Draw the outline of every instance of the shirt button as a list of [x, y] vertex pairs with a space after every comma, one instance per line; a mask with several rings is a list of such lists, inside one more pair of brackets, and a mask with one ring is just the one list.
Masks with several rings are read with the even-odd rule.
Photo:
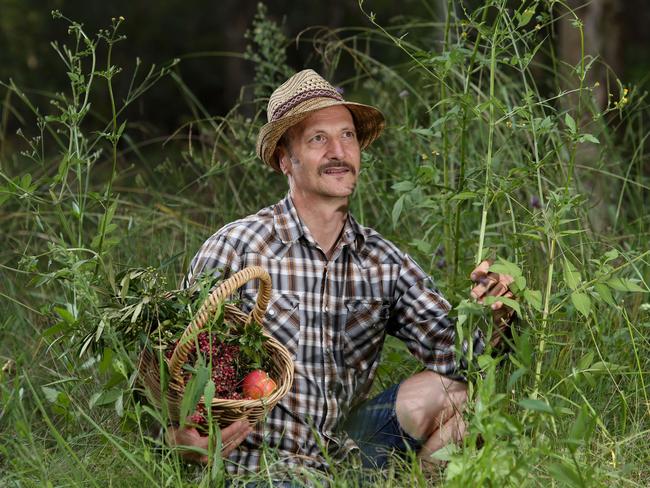
[[325, 350], [326, 354], [329, 355], [331, 354], [331, 349], [330, 347], [326, 347]]
[[275, 311], [272, 309], [270, 310], [269, 310], [268, 314], [271, 316], [275, 315]]
[[324, 307], [324, 311], [327, 313], [329, 313], [329, 307], [327, 305]]

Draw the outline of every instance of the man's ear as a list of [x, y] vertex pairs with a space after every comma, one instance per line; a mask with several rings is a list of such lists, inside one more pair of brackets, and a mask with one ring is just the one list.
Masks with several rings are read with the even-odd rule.
[[283, 174], [286, 175], [290, 174], [291, 164], [290, 157], [287, 150], [284, 147], [280, 146], [276, 148], [275, 154], [277, 159], [279, 163], [280, 168]]

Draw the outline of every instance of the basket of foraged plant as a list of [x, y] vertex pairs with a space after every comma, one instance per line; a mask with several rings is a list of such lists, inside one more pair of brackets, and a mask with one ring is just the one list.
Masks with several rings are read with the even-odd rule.
[[[167, 413], [172, 422], [192, 425], [206, 431], [210, 420], [224, 426], [238, 420], [245, 420], [253, 424], [262, 418], [290, 390], [293, 379], [294, 369], [292, 357], [282, 344], [264, 331], [261, 324], [271, 295], [271, 281], [267, 271], [260, 267], [248, 267], [236, 273], [211, 290], [198, 309], [190, 323], [181, 331], [176, 327], [166, 327], [175, 320], [164, 319], [149, 335], [149, 344], [140, 355], [138, 369], [138, 380], [150, 402]], [[257, 278], [260, 284], [256, 302], [251, 312], [247, 314], [238, 308], [235, 302], [226, 300], [246, 283]]]

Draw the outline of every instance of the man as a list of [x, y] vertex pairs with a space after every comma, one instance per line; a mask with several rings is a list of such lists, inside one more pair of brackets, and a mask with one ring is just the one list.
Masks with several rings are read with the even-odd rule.
[[[270, 412], [266, 420], [252, 428], [240, 421], [221, 431], [230, 472], [257, 471], [263, 444], [273, 448], [284, 466], [328, 467], [323, 449], [336, 459], [360, 448], [365, 466], [384, 466], [389, 451], [415, 449], [423, 459], [449, 442], [461, 440], [465, 428], [461, 414], [467, 393], [455, 348], [455, 326], [447, 316], [451, 306], [435, 289], [426, 273], [407, 255], [372, 229], [360, 226], [348, 212], [349, 199], [354, 191], [360, 169], [361, 151], [379, 136], [385, 124], [381, 111], [369, 106], [345, 101], [331, 85], [311, 69], [293, 76], [273, 93], [268, 104], [268, 122], [260, 131], [256, 152], [265, 163], [288, 177], [289, 193], [282, 201], [249, 217], [226, 225], [204, 243], [192, 262], [186, 286], [203, 273], [221, 273], [223, 278], [249, 265], [262, 265], [272, 276], [273, 294], [264, 325], [268, 331], [283, 343], [294, 356], [295, 382], [286, 397]], [[383, 393], [360, 407], [372, 383], [386, 333], [399, 337], [428, 368]], [[513, 297], [508, 288], [511, 278], [488, 272], [489, 263], [485, 262], [473, 271], [472, 279], [480, 284], [471, 291], [477, 300], [489, 295]], [[170, 444], [207, 448], [207, 440], [192, 429], [169, 429], [167, 439]], [[253, 303], [257, 285], [251, 282], [242, 290], [243, 303]], [[480, 333], [474, 337], [474, 352], [484, 348]], [[508, 313], [500, 302], [494, 307], [502, 317]]]

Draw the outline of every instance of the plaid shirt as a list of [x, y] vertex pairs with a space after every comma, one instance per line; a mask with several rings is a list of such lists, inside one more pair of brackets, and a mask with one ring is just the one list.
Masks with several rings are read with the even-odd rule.
[[[247, 439], [230, 455], [229, 472], [258, 471], [262, 445], [273, 448], [284, 467], [300, 465], [318, 468], [328, 467], [321, 450], [325, 447], [334, 458], [345, 456], [357, 445], [339, 429], [347, 413], [366, 396], [373, 380], [386, 334], [390, 334], [402, 340], [413, 354], [424, 362], [427, 368], [443, 375], [458, 378], [455, 349], [455, 324], [446, 316], [451, 306], [432, 285], [430, 277], [407, 255], [372, 229], [360, 226], [350, 215], [329, 260], [299, 217], [289, 195], [277, 204], [266, 208], [256, 214], [226, 225], [206, 241], [193, 259], [183, 286], [189, 286], [200, 273], [218, 273], [224, 278], [247, 266], [256, 265], [264, 267], [272, 278], [273, 292], [264, 323], [266, 330], [284, 344], [293, 356], [295, 364], [295, 379], [291, 390]], [[250, 282], [241, 289], [242, 308], [249, 312], [255, 301], [258, 283]]]

